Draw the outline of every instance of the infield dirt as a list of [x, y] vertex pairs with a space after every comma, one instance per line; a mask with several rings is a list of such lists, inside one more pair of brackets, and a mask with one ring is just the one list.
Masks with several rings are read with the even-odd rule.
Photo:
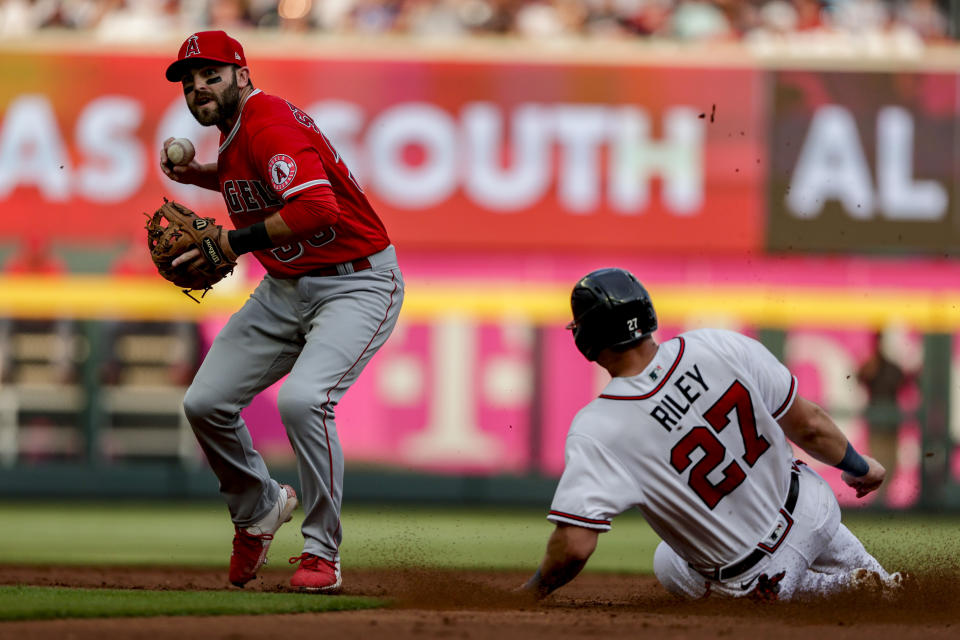
[[[527, 577], [525, 573], [497, 571], [346, 570], [344, 574], [344, 594], [384, 597], [393, 603], [384, 609], [312, 614], [260, 616], [172, 617], [66, 620], [0, 623], [0, 638], [33, 639], [194, 638], [234, 640], [387, 638], [391, 640], [467, 638], [504, 640], [568, 638], [572, 637], [698, 639], [708, 638], [810, 640], [893, 638], [899, 640], [953, 638], [960, 636], [960, 577], [954, 574], [920, 576], [915, 588], [892, 601], [862, 594], [809, 603], [761, 603], [710, 599], [692, 603], [676, 601], [650, 576], [587, 573], [539, 604], [520, 602], [511, 591]], [[225, 570], [153, 568], [0, 566], [0, 583], [97, 588], [180, 590], [227, 589]], [[287, 591], [290, 571], [266, 570], [246, 590]]]

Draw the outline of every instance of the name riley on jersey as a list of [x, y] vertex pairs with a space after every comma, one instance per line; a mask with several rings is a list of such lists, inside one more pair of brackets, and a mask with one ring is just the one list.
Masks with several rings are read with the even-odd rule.
[[[672, 427], [679, 426], [679, 421], [690, 409], [694, 401], [701, 397], [702, 392], [697, 389], [698, 385], [704, 393], [710, 389], [696, 363], [693, 366], [677, 377], [672, 383], [673, 388], [667, 387], [657, 405], [650, 411], [650, 415], [662, 426], [668, 431], [672, 431]], [[656, 374], [650, 374], [654, 380]]]

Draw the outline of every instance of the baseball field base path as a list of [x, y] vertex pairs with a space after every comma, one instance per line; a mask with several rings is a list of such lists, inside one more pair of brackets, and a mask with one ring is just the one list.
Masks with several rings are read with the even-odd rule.
[[[62, 620], [0, 623], [0, 639], [27, 639], [176, 638], [233, 639], [282, 637], [287, 640], [323, 637], [346, 638], [387, 638], [391, 640], [468, 638], [505, 640], [570, 638], [654, 638], [699, 640], [708, 638], [851, 639], [895, 637], [899, 640], [956, 638], [960, 624], [960, 576], [956, 571], [920, 577], [915, 590], [892, 601], [861, 593], [813, 603], [763, 603], [708, 600], [691, 603], [676, 601], [650, 576], [586, 573], [539, 605], [518, 604], [510, 591], [528, 576], [519, 572], [449, 571], [395, 569], [345, 571], [345, 594], [387, 597], [394, 604], [383, 609], [331, 613], [270, 616], [229, 616]], [[0, 566], [0, 583], [99, 588], [178, 590], [213, 590], [226, 588], [225, 570], [156, 568]], [[288, 572], [267, 570], [246, 589], [272, 592], [287, 591]]]

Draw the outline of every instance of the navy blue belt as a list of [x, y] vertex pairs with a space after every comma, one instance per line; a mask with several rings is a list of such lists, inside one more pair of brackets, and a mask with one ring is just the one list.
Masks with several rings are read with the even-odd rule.
[[[297, 277], [326, 277], [339, 275], [343, 275], [337, 265], [329, 265], [331, 266], [321, 267], [302, 274]], [[343, 263], [344, 265], [348, 264], [352, 266], [352, 272], [356, 272], [371, 269], [371, 262], [365, 257], [353, 261], [349, 263]]]
[[[695, 570], [706, 578], [717, 581], [724, 581], [740, 575], [746, 572], [771, 553], [776, 547], [771, 548], [767, 547], [761, 542], [750, 554], [732, 564], [716, 568], [711, 571], [703, 571], [691, 566]], [[796, 505], [799, 493], [799, 475], [798, 471], [792, 471], [789, 489], [782, 511], [788, 518], [788, 522], [792, 523], [791, 516]], [[786, 530], [776, 545], [786, 537]]]

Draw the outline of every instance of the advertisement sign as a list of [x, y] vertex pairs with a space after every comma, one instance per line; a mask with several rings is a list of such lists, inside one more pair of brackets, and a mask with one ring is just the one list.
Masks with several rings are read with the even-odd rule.
[[957, 154], [957, 80], [954, 74], [920, 73], [835, 73], [808, 71], [774, 72], [773, 126], [770, 141], [769, 215], [767, 245], [771, 251], [820, 251], [954, 254], [960, 243], [960, 219], [956, 210]]
[[[622, 249], [665, 252], [739, 252], [757, 250], [761, 240], [764, 131], [757, 70], [413, 60], [403, 61], [267, 57], [250, 50], [248, 57], [255, 87], [287, 99], [310, 114], [333, 141], [386, 222], [395, 244], [411, 249]], [[226, 222], [222, 197], [216, 193], [173, 183], [163, 176], [158, 165], [162, 141], [171, 136], [193, 139], [201, 162], [215, 161], [219, 132], [199, 126], [187, 111], [179, 85], [163, 80], [167, 57], [105, 54], [0, 53], [0, 235], [7, 237], [42, 233], [71, 244], [104, 243], [140, 236], [141, 212], [153, 210], [165, 195]]]

